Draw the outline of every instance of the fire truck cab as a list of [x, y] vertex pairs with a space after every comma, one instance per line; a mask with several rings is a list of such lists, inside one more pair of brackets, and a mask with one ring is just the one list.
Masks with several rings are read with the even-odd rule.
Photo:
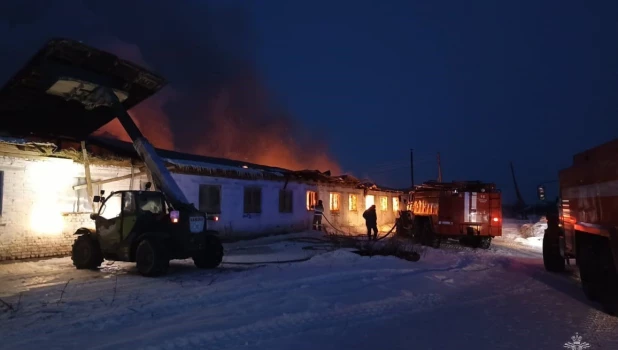
[[463, 244], [468, 244], [485, 249], [490, 248], [492, 237], [502, 236], [502, 221], [501, 194], [494, 184], [475, 181], [445, 183], [437, 182], [426, 182], [416, 188], [410, 195], [409, 207], [412, 221], [412, 235], [417, 238], [423, 244], [438, 248], [441, 241], [447, 239], [457, 239]]

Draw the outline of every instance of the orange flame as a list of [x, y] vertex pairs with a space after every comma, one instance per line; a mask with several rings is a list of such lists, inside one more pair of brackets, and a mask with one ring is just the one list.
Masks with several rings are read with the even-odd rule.
[[[170, 149], [182, 152], [233, 159], [294, 170], [310, 169], [323, 171], [330, 170], [333, 175], [341, 173], [341, 169], [328, 153], [326, 144], [317, 140], [306, 140], [307, 131], [300, 128], [298, 123], [286, 113], [281, 113], [274, 108], [265, 89], [252, 69], [245, 69], [232, 80], [224, 82], [215, 96], [206, 96], [202, 99], [209, 103], [194, 115], [183, 117], [183, 121], [175, 121], [173, 126], [163, 107], [177, 94], [172, 88], [166, 88], [154, 97], [145, 101], [131, 110], [130, 114], [142, 132], [157, 148]], [[106, 49], [122, 57], [147, 67], [137, 46], [123, 43], [116, 40]], [[131, 142], [118, 120], [114, 120], [97, 131], [94, 135], [111, 137]]]

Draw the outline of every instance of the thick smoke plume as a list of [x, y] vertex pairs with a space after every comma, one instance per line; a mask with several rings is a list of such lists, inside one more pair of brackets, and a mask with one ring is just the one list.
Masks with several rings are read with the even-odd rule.
[[[5, 63], [0, 70], [0, 78], [6, 79], [50, 37], [69, 37], [108, 51], [146, 67], [164, 76], [170, 85], [152, 98], [130, 111], [142, 131], [157, 147], [198, 154], [230, 158], [292, 169], [318, 169], [339, 173], [340, 169], [328, 154], [325, 141], [314, 138], [318, 131], [301, 125], [280, 105], [274, 99], [266, 88], [253, 63], [255, 41], [248, 14], [241, 8], [201, 1], [183, 1], [109, 0], [105, 1], [71, 0], [48, 2], [40, 0], [12, 0], [0, 4], [0, 32], [5, 45], [0, 49]], [[116, 120], [101, 129], [96, 134], [128, 140], [127, 135]]]

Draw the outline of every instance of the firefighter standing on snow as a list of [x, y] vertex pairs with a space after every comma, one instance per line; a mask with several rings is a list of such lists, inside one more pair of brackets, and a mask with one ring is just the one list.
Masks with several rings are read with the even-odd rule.
[[365, 219], [366, 223], [368, 239], [371, 240], [371, 238], [372, 229], [374, 234], [373, 237], [374, 240], [377, 240], [378, 229], [377, 228], [377, 218], [376, 207], [377, 206], [373, 205], [363, 213], [363, 218]]
[[315, 230], [321, 231], [322, 229], [322, 220], [324, 209], [322, 202], [322, 200], [318, 200], [318, 204], [314, 207], [313, 228]]

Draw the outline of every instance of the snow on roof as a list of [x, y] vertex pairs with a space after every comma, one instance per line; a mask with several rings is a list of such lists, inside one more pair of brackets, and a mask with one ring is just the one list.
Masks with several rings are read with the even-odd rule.
[[52, 143], [46, 142], [34, 142], [27, 140], [23, 138], [19, 138], [4, 136], [0, 136], [0, 143], [8, 144], [13, 145], [21, 145], [19, 146], [28, 145], [34, 145], [48, 147], [56, 147], [56, 145]]
[[191, 160], [183, 160], [168, 158], [162, 159], [166, 162], [184, 169], [214, 171], [230, 171], [238, 173], [239, 175], [258, 176], [262, 176], [266, 174], [282, 177], [286, 176], [282, 172], [276, 171], [271, 171], [263, 169], [255, 169], [248, 166], [238, 166], [217, 164]]

